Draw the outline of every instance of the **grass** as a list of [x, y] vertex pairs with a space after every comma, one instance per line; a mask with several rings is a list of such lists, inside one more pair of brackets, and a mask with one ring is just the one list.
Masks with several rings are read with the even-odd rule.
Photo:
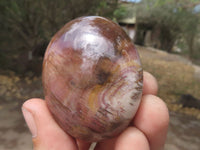
[[174, 111], [176, 111], [194, 116], [200, 119], [200, 110], [192, 108], [183, 108], [181, 104], [179, 103], [178, 102], [182, 94], [190, 94], [199, 99], [200, 99], [200, 82], [199, 80], [194, 78], [194, 68], [187, 60], [183, 59], [179, 56], [173, 55], [163, 52], [157, 51], [153, 51], [150, 49], [142, 47], [136, 47], [139, 51], [141, 58], [142, 63], [143, 65], [143, 69], [151, 73], [156, 77], [158, 81], [159, 89], [158, 96], [160, 97], [167, 103], [169, 110]]

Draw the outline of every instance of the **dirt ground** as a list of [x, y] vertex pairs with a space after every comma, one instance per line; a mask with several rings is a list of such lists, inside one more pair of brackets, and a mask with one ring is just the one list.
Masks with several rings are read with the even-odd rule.
[[32, 145], [31, 136], [23, 118], [21, 111], [21, 108], [16, 104], [11, 103], [9, 104], [2, 104], [0, 108], [0, 150], [30, 150], [32, 149]]
[[[28, 129], [22, 116], [21, 109], [18, 104], [12, 104], [14, 103], [10, 104], [2, 104], [0, 108], [0, 121], [1, 119], [0, 128], [0, 150], [32, 150], [31, 134], [30, 133]], [[165, 150], [199, 150], [200, 148], [200, 144], [199, 146], [200, 140], [200, 121], [194, 118], [179, 114], [170, 112], [170, 124], [166, 143], [165, 148]]]

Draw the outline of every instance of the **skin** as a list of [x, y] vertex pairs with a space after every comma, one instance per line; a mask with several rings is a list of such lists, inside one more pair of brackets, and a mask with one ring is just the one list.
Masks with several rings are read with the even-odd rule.
[[[169, 117], [168, 110], [165, 103], [158, 97], [156, 96], [158, 89], [157, 80], [149, 73], [144, 71], [144, 84], [142, 100], [139, 108], [136, 114], [129, 127], [122, 133], [118, 136], [111, 139], [100, 142], [96, 145], [95, 150], [150, 150], [163, 150], [166, 138], [169, 121]], [[36, 124], [37, 132], [37, 136], [32, 138], [34, 147], [34, 150], [58, 150], [62, 149], [71, 150], [88, 150], [91, 143], [86, 143], [82, 141], [77, 140], [72, 137], [64, 132], [56, 123], [52, 117], [48, 109], [44, 100], [36, 98], [34, 98], [25, 102], [22, 107], [29, 111], [33, 116], [34, 120]]]

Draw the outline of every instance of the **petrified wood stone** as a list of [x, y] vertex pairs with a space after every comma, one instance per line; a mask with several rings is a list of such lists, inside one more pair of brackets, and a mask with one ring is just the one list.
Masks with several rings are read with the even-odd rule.
[[119, 26], [111, 21], [101, 17], [91, 16], [93, 17], [84, 17], [76, 19], [66, 24], [52, 39], [47, 49], [43, 64], [43, 83], [46, 100], [49, 108], [55, 119], [64, 131], [76, 138], [89, 141], [97, 141], [115, 136], [124, 130], [128, 125], [134, 116], [139, 105], [142, 93], [142, 85], [143, 81], [141, 63], [137, 52], [129, 37], [125, 33]]

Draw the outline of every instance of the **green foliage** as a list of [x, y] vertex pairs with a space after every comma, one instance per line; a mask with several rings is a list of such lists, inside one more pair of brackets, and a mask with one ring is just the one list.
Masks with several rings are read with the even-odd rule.
[[112, 19], [113, 17], [114, 12], [116, 9], [118, 5], [118, 0], [101, 0], [96, 10], [94, 11], [96, 11], [96, 15], [107, 17]]
[[[0, 0], [0, 21], [2, 22], [0, 25], [1, 30], [0, 33], [0, 57], [4, 56], [4, 54], [7, 50], [12, 51], [12, 56], [7, 58], [12, 60], [15, 54], [18, 56], [24, 53], [27, 55], [28, 51], [32, 51], [36, 49], [40, 45], [43, 43], [47, 43], [54, 34], [66, 23], [73, 19], [81, 16], [94, 15], [99, 15], [112, 18], [113, 12], [117, 6], [118, 0], [57, 0]], [[3, 58], [0, 64], [7, 63], [3, 60], [7, 60]]]
[[49, 40], [52, 35], [61, 27], [67, 22], [75, 18], [80, 16], [93, 15], [98, 15], [112, 17], [113, 12], [117, 4], [117, 0], [102, 0], [104, 1], [98, 0], [75, 0], [77, 1], [71, 0], [66, 1], [64, 0], [56, 0], [58, 1], [50, 0], [16, 0], [18, 1], [10, 0], [1, 0], [0, 4], [0, 8], [2, 8], [0, 12], [1, 21], [5, 23], [1, 26], [5, 29], [6, 28], [5, 32], [11, 31], [9, 33], [13, 34], [13, 38], [18, 39], [22, 44], [24, 46], [28, 49], [34, 49], [32, 48], [43, 40]]
[[120, 19], [126, 16], [127, 15], [127, 11], [126, 7], [122, 6], [121, 6], [114, 11], [114, 16], [116, 19]]
[[[160, 30], [161, 47], [159, 47], [159, 48], [171, 51], [172, 47], [177, 39], [181, 38], [185, 39], [186, 47], [188, 47], [188, 51], [192, 57], [194, 50], [194, 45], [195, 39], [199, 33], [200, 17], [200, 15], [194, 12], [194, 7], [198, 4], [200, 4], [199, 0], [175, 0], [177, 1], [171, 0], [143, 0], [137, 7], [137, 22], [140, 23], [145, 24], [149, 24], [155, 26]], [[171, 46], [167, 48], [167, 45], [170, 45], [170, 42], [166, 42], [172, 40], [170, 39], [174, 39]]]
[[88, 7], [89, 5], [92, 9], [96, 5], [97, 1], [82, 0], [74, 1], [70, 0], [67, 2], [63, 0], [54, 1], [52, 0], [23, 0], [14, 1], [10, 0], [8, 1], [4, 0], [0, 3], [2, 8], [4, 4], [5, 9], [1, 10], [2, 11], [1, 16], [2, 20], [7, 28], [11, 31], [15, 38], [21, 38], [22, 45], [29, 49], [34, 49], [32, 48], [43, 40], [49, 40], [52, 35], [62, 26], [67, 22], [73, 18], [78, 17], [82, 15], [86, 15], [91, 13]]
[[119, 3], [119, 4], [115, 11], [114, 12], [114, 17], [118, 20], [120, 20], [126, 18], [134, 18], [136, 14], [136, 4], [132, 3]]

